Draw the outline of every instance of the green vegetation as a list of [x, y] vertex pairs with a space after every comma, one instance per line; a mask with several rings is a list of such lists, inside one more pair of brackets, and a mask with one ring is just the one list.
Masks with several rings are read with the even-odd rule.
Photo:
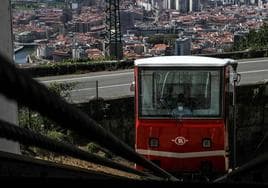
[[75, 87], [76, 83], [58, 83], [54, 82], [49, 85], [49, 89], [53, 92], [54, 92], [59, 95], [63, 98], [68, 101], [71, 101], [70, 92], [74, 87]]
[[47, 4], [48, 8], [57, 8], [62, 9], [66, 8], [66, 3], [64, 2], [48, 2]]
[[90, 142], [92, 143], [87, 144], [86, 149], [87, 147], [88, 152], [93, 153], [99, 154], [99, 155], [104, 157], [107, 158], [111, 159], [113, 156], [113, 154], [107, 150], [101, 147], [97, 144]]
[[[74, 143], [76, 136], [73, 132], [59, 126], [54, 122], [45, 117], [41, 116], [39, 113], [32, 111], [26, 107], [20, 106], [19, 109], [19, 125], [22, 127], [29, 129], [33, 131], [49, 137], [55, 140], [59, 141], [63, 141], [71, 143]], [[71, 83], [72, 84], [60, 83], [51, 83], [48, 88], [53, 92], [54, 92], [59, 95], [66, 100], [70, 101], [70, 91], [74, 88], [75, 84]], [[27, 153], [33, 155], [44, 155], [49, 153], [43, 151], [39, 149], [26, 146], [22, 147], [24, 153]]]
[[97, 153], [99, 150], [96, 144], [92, 143], [88, 143], [86, 147], [89, 152], [92, 153]]
[[264, 24], [259, 30], [250, 30], [250, 32], [243, 38], [234, 44], [233, 49], [233, 51], [248, 50], [260, 50], [267, 49], [268, 47], [268, 24]]
[[29, 3], [31, 2], [27, 3], [15, 3], [15, 1], [12, 5], [13, 10], [14, 9], [23, 10], [32, 10], [41, 8], [42, 4], [38, 3]]
[[176, 39], [177, 38], [179, 37], [175, 34], [156, 34], [158, 35], [153, 35], [149, 37], [147, 41], [150, 44], [154, 44], [152, 45], [159, 44], [163, 44], [161, 43], [168, 44], [173, 44]]
[[[31, 110], [25, 107], [19, 107], [19, 125], [23, 127], [27, 128], [45, 135], [50, 135], [59, 140], [63, 140], [64, 137], [56, 132], [63, 133], [67, 133], [67, 130], [65, 130], [57, 125], [53, 122], [46, 118], [42, 116], [38, 113]], [[64, 100], [71, 101], [70, 96], [70, 91], [74, 88], [75, 84], [71, 83], [65, 84], [67, 83], [51, 83], [48, 88], [53, 92], [61, 96]], [[52, 132], [55, 131], [54, 133]]]
[[114, 62], [114, 63], [118, 62], [116, 60], [106, 59], [102, 58], [104, 59], [90, 60], [71, 60], [73, 59], [68, 60], [64, 60], [60, 62], [43, 63], [38, 65], [40, 67], [57, 67], [69, 65], [73, 66], [76, 65], [82, 64], [86, 65], [91, 64], [91, 65], [98, 64], [103, 64], [109, 62], [109, 63]]
[[[135, 63], [131, 60], [123, 60], [119, 61], [113, 60], [115, 61], [92, 61], [82, 62], [64, 61], [60, 63], [50, 63], [40, 64], [37, 66], [33, 66], [29, 68], [25, 68], [25, 70], [34, 77], [47, 76], [53, 75], [74, 74], [89, 73], [87, 72], [105, 71], [116, 70], [120, 69], [133, 68], [134, 64]], [[23, 70], [23, 67], [19, 67], [22, 68]]]
[[[101, 147], [97, 144], [93, 143], [88, 139], [79, 137], [79, 135], [72, 131], [62, 127], [58, 125], [54, 122], [36, 112], [32, 111], [25, 107], [19, 107], [19, 125], [25, 128], [41, 134], [57, 141], [67, 142], [78, 146], [91, 153], [99, 155], [103, 157], [111, 159], [114, 156], [109, 151]], [[51, 83], [48, 87], [50, 91], [54, 92], [59, 95], [64, 99], [71, 102], [70, 96], [70, 92], [74, 87], [77, 83]], [[30, 147], [26, 145], [22, 145], [21, 149], [23, 154], [33, 156], [37, 156], [43, 158], [49, 158], [53, 159], [58, 156], [54, 153], [52, 153], [42, 149], [34, 147]], [[95, 104], [96, 106], [88, 105], [94, 107], [91, 110], [94, 116], [94, 109], [99, 109], [98, 106], [103, 106], [103, 101]], [[99, 114], [104, 112], [97, 110], [94, 119], [98, 119]]]
[[50, 8], [57, 8], [62, 9], [66, 8], [67, 5], [66, 4], [64, 1], [59, 1], [45, 2], [47, 1], [41, 2], [14, 2], [16, 1], [12, 2], [12, 7], [13, 9], [24, 10], [33, 10], [45, 7]]

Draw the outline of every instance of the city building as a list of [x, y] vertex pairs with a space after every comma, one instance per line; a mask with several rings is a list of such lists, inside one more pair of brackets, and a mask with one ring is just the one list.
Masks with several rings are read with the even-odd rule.
[[81, 46], [77, 47], [76, 45], [72, 50], [72, 59], [75, 60], [79, 60], [87, 58], [86, 57], [85, 52], [84, 48], [83, 50]]
[[86, 52], [88, 58], [92, 60], [99, 59], [105, 58], [104, 57], [104, 55], [102, 51], [96, 48], [91, 48], [93, 49], [87, 49]]
[[191, 39], [187, 37], [183, 38], [180, 38], [176, 39], [175, 44], [175, 51], [174, 55], [190, 55], [191, 53]]
[[58, 62], [65, 60], [67, 60], [71, 58], [71, 54], [68, 52], [67, 51], [55, 50], [56, 51], [52, 52], [53, 61]]
[[149, 52], [151, 54], [154, 56], [160, 56], [160, 55], [162, 56], [166, 54], [166, 50], [168, 47], [168, 45], [164, 44], [157, 44], [153, 46], [154, 47], [150, 49]]
[[192, 12], [196, 12], [201, 10], [201, 7], [200, 0], [189, 0], [189, 11]]
[[121, 11], [120, 12], [121, 31], [123, 35], [124, 34], [127, 33], [127, 30], [135, 28], [134, 27], [134, 16], [133, 12], [125, 10]]
[[36, 38], [31, 31], [24, 31], [26, 32], [19, 33], [19, 34], [15, 36], [15, 41], [22, 43], [28, 43], [33, 42]]
[[51, 59], [52, 57], [52, 53], [54, 49], [52, 46], [48, 46], [47, 44], [41, 44], [43, 45], [39, 45], [36, 50], [36, 54], [37, 58], [44, 59]]

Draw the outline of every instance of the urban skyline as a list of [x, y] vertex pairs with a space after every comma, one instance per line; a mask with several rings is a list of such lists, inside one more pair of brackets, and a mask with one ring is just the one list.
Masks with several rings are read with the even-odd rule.
[[[237, 38], [245, 36], [252, 29], [258, 29], [267, 21], [268, 9], [267, 1], [212, 1], [192, 0], [188, 1], [184, 0], [163, 0], [140, 1], [124, 1], [120, 5], [120, 11], [121, 33], [123, 49], [123, 57], [129, 59], [162, 55], [173, 55], [177, 54], [175, 47], [175, 40], [181, 38], [189, 38], [191, 42], [190, 47], [190, 54], [220, 53], [230, 50]], [[15, 45], [20, 45], [23, 43], [34, 43], [36, 47], [33, 62], [61, 61], [65, 59], [81, 60], [94, 59], [105, 59], [105, 36], [106, 30], [104, 1], [95, 1], [68, 1], [67, 5], [64, 3], [58, 4], [63, 7], [52, 7], [45, 3], [39, 3], [37, 8], [32, 9], [30, 8], [26, 9], [18, 3], [13, 9], [13, 29]], [[159, 38], [169, 36], [174, 38], [168, 42], [164, 41], [159, 43], [149, 42], [152, 36]], [[148, 6], [152, 9], [147, 10]]]

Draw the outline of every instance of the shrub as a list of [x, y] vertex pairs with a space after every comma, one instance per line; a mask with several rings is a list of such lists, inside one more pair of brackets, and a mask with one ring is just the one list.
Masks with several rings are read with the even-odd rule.
[[66, 139], [66, 137], [63, 133], [55, 131], [48, 131], [47, 136], [52, 139], [59, 141], [65, 141]]
[[93, 143], [88, 143], [87, 146], [87, 150], [91, 153], [97, 153], [99, 150], [97, 146]]

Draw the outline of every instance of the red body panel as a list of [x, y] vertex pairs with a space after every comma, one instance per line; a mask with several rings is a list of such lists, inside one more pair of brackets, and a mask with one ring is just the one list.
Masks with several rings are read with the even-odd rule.
[[[227, 168], [226, 163], [226, 157], [225, 152], [226, 148], [224, 119], [210, 120], [188, 120], [184, 119], [182, 120], [136, 120], [136, 151], [142, 154], [147, 158], [151, 160], [156, 160], [160, 161], [160, 167], [168, 171], [175, 172], [199, 171], [203, 163], [209, 161], [212, 166], [213, 171], [222, 172], [226, 171]], [[149, 138], [159, 138], [159, 147], [149, 147]], [[210, 148], [205, 148], [201, 145], [204, 138], [211, 138], [212, 144]], [[176, 138], [178, 139], [176, 144]]]
[[[203, 164], [208, 162], [212, 166], [212, 171], [221, 173], [226, 172], [229, 167], [228, 129], [226, 114], [223, 114], [221, 118], [215, 119], [208, 117], [209, 118], [183, 119], [179, 120], [171, 119], [145, 119], [139, 119], [138, 106], [139, 102], [137, 94], [139, 89], [138, 84], [136, 84], [135, 95], [135, 108], [136, 120], [135, 124], [136, 128], [136, 140], [135, 147], [136, 151], [148, 159], [158, 163], [160, 167], [170, 172], [188, 172], [192, 173], [196, 172], [200, 172]], [[149, 147], [149, 138], [159, 138], [159, 147]], [[203, 139], [211, 139], [212, 142], [211, 147], [206, 148], [202, 146]], [[223, 98], [223, 113], [226, 109], [225, 98], [226, 86], [227, 82], [226, 81], [222, 92]], [[135, 82], [138, 83], [138, 67], [135, 67]], [[227, 78], [225, 74], [223, 80]]]

